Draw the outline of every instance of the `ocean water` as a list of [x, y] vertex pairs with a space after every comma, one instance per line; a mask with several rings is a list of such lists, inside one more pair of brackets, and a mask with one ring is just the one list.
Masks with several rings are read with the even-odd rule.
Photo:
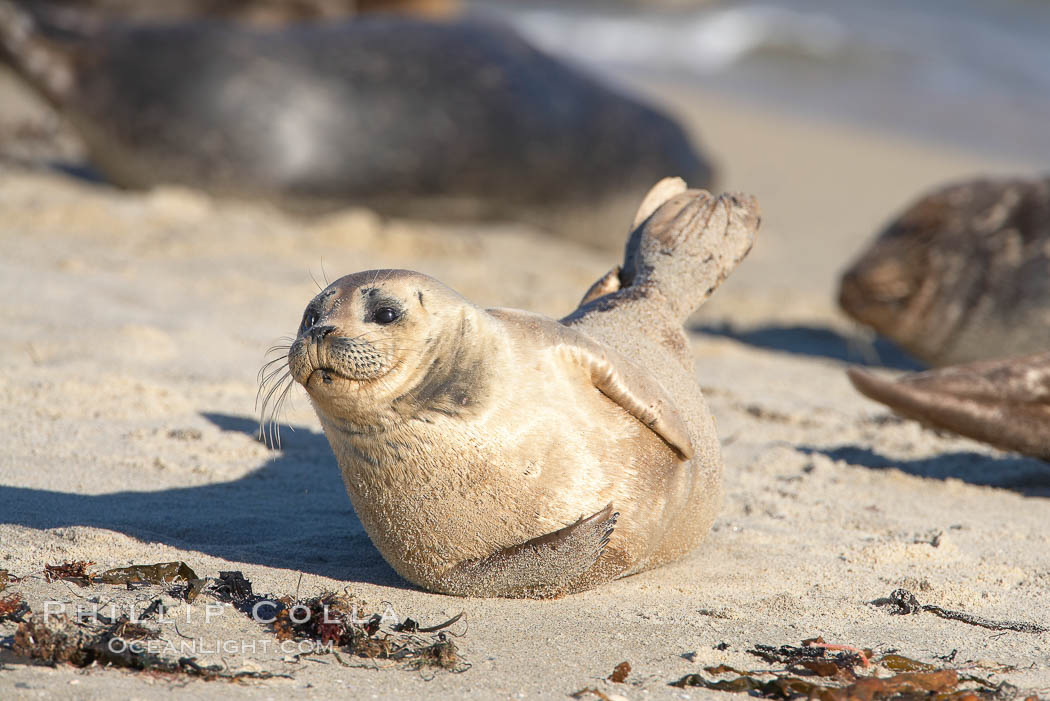
[[651, 2], [622, 4], [575, 2], [544, 5], [531, 2], [502, 3], [479, 0], [473, 6], [499, 16], [546, 50], [580, 64], [612, 80], [656, 78], [725, 93], [828, 120], [844, 120], [965, 147], [973, 151], [1050, 166], [1050, 0], [750, 0], [665, 4]]

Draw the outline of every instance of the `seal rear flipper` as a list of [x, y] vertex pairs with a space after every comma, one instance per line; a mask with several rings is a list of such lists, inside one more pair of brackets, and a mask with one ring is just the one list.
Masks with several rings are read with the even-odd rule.
[[1050, 461], [1050, 352], [1003, 361], [987, 361], [908, 375], [895, 381], [881, 378], [856, 368], [848, 369], [848, 375], [855, 388], [866, 396], [884, 404], [900, 415], [1004, 449], [1018, 452]]
[[619, 515], [610, 504], [597, 513], [558, 530], [501, 550], [483, 558], [464, 561], [442, 574], [433, 589], [453, 595], [487, 597], [547, 598], [596, 585], [600, 581], [586, 582], [586, 576], [606, 548]]
[[759, 207], [753, 196], [737, 193], [726, 193], [716, 197], [703, 190], [686, 189], [684, 181], [676, 178], [666, 178], [655, 185], [644, 199], [635, 218], [635, 226], [627, 244], [624, 263], [620, 278], [622, 289], [618, 294], [630, 299], [649, 297], [668, 310], [672, 318], [679, 323], [700, 307], [751, 249], [760, 221]]
[[[684, 180], [675, 176], [663, 179], [651, 188], [643, 200], [637, 211], [633, 222], [629, 231], [634, 231], [664, 203], [672, 197], [686, 191], [687, 187]], [[621, 280], [622, 266], [616, 265], [607, 273], [590, 287], [584, 295], [577, 307], [581, 307], [600, 297], [619, 291], [622, 286]]]
[[598, 298], [615, 292], [619, 290], [621, 286], [620, 280], [621, 266], [616, 265], [607, 273], [590, 287], [584, 295], [578, 306], [582, 306]]

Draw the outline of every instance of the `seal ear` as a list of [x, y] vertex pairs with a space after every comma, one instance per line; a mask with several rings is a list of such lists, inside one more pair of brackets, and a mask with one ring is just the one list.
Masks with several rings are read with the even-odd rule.
[[857, 390], [866, 396], [887, 405], [896, 413], [934, 427], [954, 432], [1004, 449], [1016, 451], [1050, 461], [1050, 352], [1005, 360], [985, 361], [907, 375], [897, 380], [888, 380], [856, 368], [848, 370], [848, 377]]
[[488, 313], [505, 321], [529, 326], [532, 337], [542, 338], [547, 345], [555, 346], [566, 361], [585, 368], [596, 388], [658, 435], [684, 460], [692, 459], [694, 452], [688, 429], [666, 391], [640, 368], [610, 348], [604, 346], [577, 330], [540, 315], [511, 309], [492, 309]]

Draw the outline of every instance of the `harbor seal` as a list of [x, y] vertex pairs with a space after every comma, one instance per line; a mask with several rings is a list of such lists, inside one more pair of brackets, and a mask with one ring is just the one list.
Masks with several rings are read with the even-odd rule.
[[404, 270], [368, 271], [337, 279], [310, 302], [285, 360], [288, 376], [306, 389], [339, 464], [356, 513], [379, 552], [407, 581], [436, 592], [476, 596], [540, 597], [575, 592], [674, 560], [696, 546], [710, 528], [720, 502], [722, 462], [714, 423], [702, 397], [682, 324], [749, 251], [760, 220], [754, 199], [743, 195], [714, 196], [669, 178], [654, 188], [641, 207], [623, 262], [589, 290], [579, 308], [560, 321], [523, 311], [479, 308], [431, 277]]
[[888, 406], [896, 413], [936, 428], [953, 432], [994, 446], [1050, 461], [1050, 351], [1025, 356], [979, 362], [906, 375], [893, 381], [856, 368], [848, 370], [850, 381], [864, 395]]
[[926, 364], [937, 366], [1034, 353], [1050, 347], [1050, 178], [1027, 180], [978, 180], [945, 188], [919, 200], [889, 225], [841, 278], [839, 304], [851, 316], [889, 338]]
[[595, 244], [619, 245], [609, 237], [627, 220], [647, 186], [670, 171], [701, 185], [710, 183], [712, 171], [677, 124], [655, 110], [617, 92], [531, 46], [509, 29], [473, 20], [428, 21], [408, 17], [369, 15], [343, 22], [303, 23], [266, 30], [237, 23], [105, 24], [95, 32], [60, 31], [39, 22], [12, 0], [0, 0], [0, 52], [19, 74], [65, 116], [83, 142], [91, 165], [109, 182], [129, 189], [181, 183], [220, 196], [266, 200], [305, 213], [321, 212], [348, 205], [363, 205], [389, 215], [447, 220], [517, 220]]
[[67, 17], [76, 22], [111, 22], [160, 23], [194, 19], [228, 19], [260, 26], [282, 25], [294, 21], [324, 21], [373, 12], [402, 13], [433, 17], [446, 17], [461, 11], [459, 0], [165, 0], [161, 2], [146, 0], [36, 0], [26, 7], [37, 15], [57, 21]]

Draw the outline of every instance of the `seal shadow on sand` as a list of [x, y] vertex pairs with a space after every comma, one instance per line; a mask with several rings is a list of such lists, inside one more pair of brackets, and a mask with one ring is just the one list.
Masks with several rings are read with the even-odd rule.
[[[292, 570], [338, 579], [405, 588], [411, 586], [387, 565], [368, 537], [352, 509], [325, 435], [304, 429], [292, 430], [282, 430], [282, 450], [261, 466], [238, 480], [192, 487], [88, 495], [0, 485], [0, 521], [38, 529], [85, 526], [116, 531], [145, 542], [157, 542], [234, 561]], [[204, 412], [202, 416], [222, 430], [245, 433], [254, 437], [258, 429], [257, 419]]]
[[796, 450], [807, 455], [818, 454], [824, 455], [833, 460], [877, 470], [897, 469], [909, 474], [926, 478], [946, 480], [952, 478], [976, 485], [1010, 490], [1029, 497], [1050, 497], [1050, 465], [1039, 460], [1014, 454], [992, 455], [975, 452], [959, 451], [910, 460], [897, 460], [886, 457], [869, 448], [856, 446], [842, 446], [833, 448], [809, 446], [796, 446]]
[[910, 356], [891, 341], [879, 336], [872, 341], [844, 335], [828, 328], [802, 325], [788, 326], [768, 325], [739, 330], [727, 324], [692, 324], [689, 329], [693, 333], [729, 338], [753, 347], [807, 356], [831, 359], [858, 365], [908, 371], [923, 370], [927, 367]]

